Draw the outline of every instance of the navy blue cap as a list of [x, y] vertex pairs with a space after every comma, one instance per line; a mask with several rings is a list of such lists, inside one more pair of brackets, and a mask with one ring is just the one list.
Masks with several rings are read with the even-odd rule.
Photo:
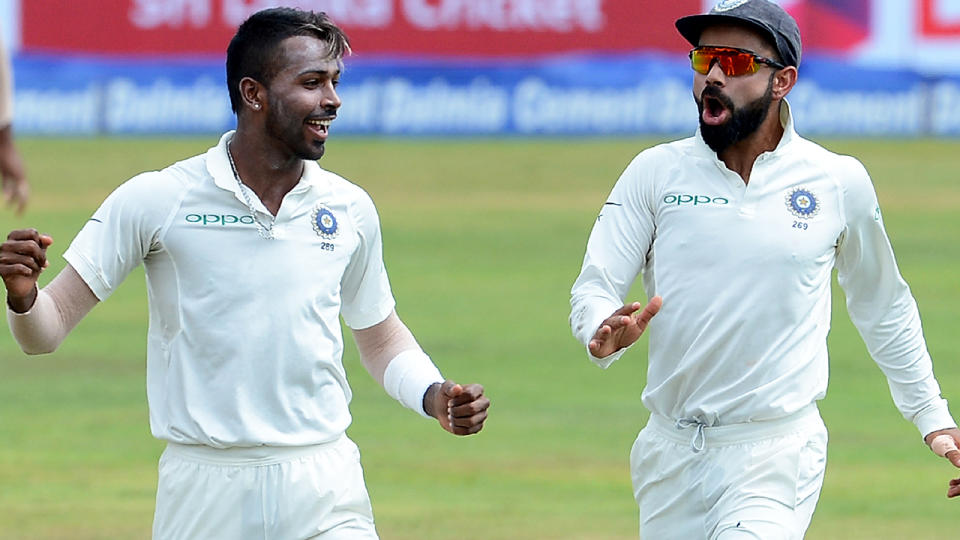
[[720, 24], [739, 24], [755, 29], [768, 38], [775, 47], [783, 64], [795, 67], [799, 66], [802, 47], [799, 29], [795, 20], [780, 6], [768, 0], [723, 0], [706, 14], [686, 16], [677, 20], [675, 24], [680, 34], [694, 46], [698, 46], [701, 33], [707, 27]]

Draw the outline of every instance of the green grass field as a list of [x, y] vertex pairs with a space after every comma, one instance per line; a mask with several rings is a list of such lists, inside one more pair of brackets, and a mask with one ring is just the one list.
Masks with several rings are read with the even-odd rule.
[[[378, 203], [384, 230], [385, 254], [400, 314], [448, 377], [484, 384], [493, 404], [486, 429], [477, 437], [457, 439], [390, 400], [361, 367], [349, 337], [346, 364], [355, 392], [351, 435], [360, 446], [379, 530], [385, 540], [629, 539], [637, 536], [637, 510], [631, 494], [627, 460], [629, 448], [647, 416], [639, 401], [647, 362], [641, 345], [605, 372], [589, 363], [567, 327], [569, 288], [579, 269], [586, 239], [598, 209], [625, 164], [650, 140], [490, 140], [453, 142], [333, 138], [322, 164], [365, 187]], [[135, 272], [112, 298], [94, 310], [53, 356], [25, 357], [4, 329], [0, 341], [0, 539], [124, 539], [149, 537], [160, 443], [149, 434], [144, 387], [146, 300], [142, 271]], [[960, 502], [945, 499], [946, 482], [958, 473], [927, 450], [915, 429], [894, 409], [885, 381], [848, 320], [838, 288], [831, 337], [831, 388], [821, 406], [831, 437], [826, 484], [807, 539], [908, 539], [945, 536], [956, 529]], [[873, 175], [900, 265], [917, 298], [944, 395], [960, 410], [960, 334], [955, 327], [960, 296], [956, 266], [960, 261], [960, 189], [956, 172], [960, 141], [843, 141], [825, 141], [830, 149], [859, 156]], [[44, 283], [65, 264], [59, 254], [109, 191], [131, 175], [201, 152], [217, 141], [213, 136], [201, 139], [25, 139], [20, 142], [33, 184], [33, 202], [24, 218], [0, 212], [0, 230], [32, 225], [56, 237]]]

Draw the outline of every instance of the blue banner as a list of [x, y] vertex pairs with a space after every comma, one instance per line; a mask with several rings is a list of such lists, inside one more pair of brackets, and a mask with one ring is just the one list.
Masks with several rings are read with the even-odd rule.
[[[640, 54], [617, 56], [559, 56], [546, 59], [465, 61], [359, 57], [349, 58], [339, 89], [343, 104], [333, 133], [430, 136], [532, 135], [562, 136], [691, 134], [697, 127], [697, 114], [691, 91], [692, 73], [686, 60], [664, 55]], [[222, 58], [195, 59], [70, 57], [21, 54], [15, 58], [15, 127], [20, 134], [69, 135], [210, 134], [232, 129], [236, 122], [229, 106]], [[899, 136], [960, 136], [960, 76], [929, 76], [906, 70], [870, 69], [827, 58], [805, 57], [798, 84], [789, 96], [799, 132], [808, 135]]]

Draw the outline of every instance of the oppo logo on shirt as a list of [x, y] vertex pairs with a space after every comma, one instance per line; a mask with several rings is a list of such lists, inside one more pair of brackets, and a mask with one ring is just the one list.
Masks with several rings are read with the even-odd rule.
[[688, 205], [696, 206], [701, 205], [725, 205], [729, 204], [729, 200], [723, 197], [712, 197], [705, 195], [671, 194], [664, 196], [663, 203], [679, 206]]
[[216, 225], [225, 226], [238, 223], [242, 224], [251, 225], [255, 223], [251, 216], [239, 216], [228, 214], [188, 214], [184, 217], [186, 222], [194, 224], [200, 224], [205, 226], [210, 225]]

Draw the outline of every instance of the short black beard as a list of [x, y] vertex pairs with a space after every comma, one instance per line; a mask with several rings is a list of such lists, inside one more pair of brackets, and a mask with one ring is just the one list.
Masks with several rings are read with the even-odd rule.
[[265, 129], [268, 136], [275, 141], [282, 141], [296, 158], [306, 161], [316, 161], [321, 159], [325, 152], [325, 143], [304, 145], [302, 140], [300, 131], [302, 124], [290, 118], [290, 114], [280, 99], [271, 93], [268, 97], [269, 107], [267, 113]]
[[[718, 155], [733, 145], [745, 139], [754, 133], [766, 119], [773, 99], [772, 92], [773, 75], [771, 75], [766, 92], [763, 96], [747, 104], [741, 108], [736, 108], [730, 99], [715, 86], [707, 86], [703, 91], [699, 99], [695, 98], [698, 105], [700, 127], [701, 135], [706, 144]], [[720, 100], [731, 113], [731, 118], [726, 122], [720, 125], [706, 125], [703, 120], [703, 97], [710, 97]]]

